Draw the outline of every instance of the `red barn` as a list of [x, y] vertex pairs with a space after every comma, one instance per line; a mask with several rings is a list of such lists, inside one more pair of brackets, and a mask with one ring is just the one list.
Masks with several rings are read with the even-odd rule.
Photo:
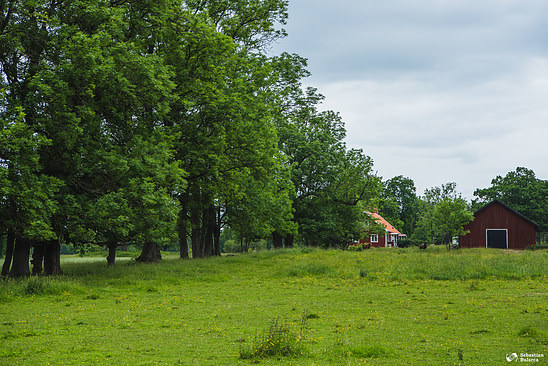
[[375, 247], [397, 247], [397, 242], [398, 238], [407, 236], [402, 234], [380, 215], [376, 212], [365, 212], [370, 216], [379, 224], [384, 227], [384, 235], [375, 234], [371, 234], [370, 236], [360, 240], [359, 243], [366, 244], [368, 243]]
[[497, 200], [494, 200], [479, 210], [474, 215], [474, 220], [465, 226], [464, 229], [471, 231], [467, 234], [460, 237], [460, 246], [464, 248], [480, 247], [485, 248], [520, 249], [524, 249], [529, 246], [535, 245], [536, 235], [538, 225], [523, 215]]

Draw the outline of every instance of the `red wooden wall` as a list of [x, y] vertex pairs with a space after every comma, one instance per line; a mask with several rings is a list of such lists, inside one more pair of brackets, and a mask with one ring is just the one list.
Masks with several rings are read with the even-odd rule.
[[486, 229], [508, 229], [508, 249], [524, 249], [535, 244], [536, 226], [532, 223], [502, 204], [497, 201], [494, 201], [476, 213], [473, 221], [465, 226], [465, 230], [471, 230], [468, 234], [460, 237], [460, 246], [466, 248], [479, 247], [486, 248]]

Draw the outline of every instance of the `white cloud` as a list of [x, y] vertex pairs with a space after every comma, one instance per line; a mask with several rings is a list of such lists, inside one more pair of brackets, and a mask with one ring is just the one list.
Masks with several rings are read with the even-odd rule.
[[548, 137], [548, 108], [544, 100], [548, 92], [548, 59], [535, 59], [523, 65], [519, 72], [475, 85], [447, 88], [445, 83], [438, 84], [427, 74], [421, 79], [419, 73], [414, 80], [372, 80], [334, 82], [319, 85], [326, 95], [325, 108], [339, 111], [346, 123], [348, 133], [347, 142], [349, 146], [361, 148], [375, 160], [375, 166], [385, 178], [403, 174], [415, 179], [421, 193], [425, 188], [456, 180], [465, 195], [471, 198], [475, 188], [488, 187], [492, 178], [521, 166], [537, 166], [537, 173], [548, 177], [548, 172], [543, 163], [547, 156], [544, 146]]

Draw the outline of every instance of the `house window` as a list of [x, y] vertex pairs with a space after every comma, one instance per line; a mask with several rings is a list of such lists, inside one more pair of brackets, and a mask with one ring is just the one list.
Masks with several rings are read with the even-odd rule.
[[378, 234], [372, 234], [370, 240], [373, 243], [378, 243]]
[[397, 240], [397, 234], [391, 234], [391, 241], [395, 243]]

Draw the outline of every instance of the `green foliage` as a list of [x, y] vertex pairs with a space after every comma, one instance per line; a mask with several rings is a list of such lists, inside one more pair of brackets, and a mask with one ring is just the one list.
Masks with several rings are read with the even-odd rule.
[[296, 192], [293, 199], [294, 221], [298, 224], [299, 238], [308, 245], [316, 245], [340, 247], [346, 245], [350, 239], [358, 234], [361, 211], [357, 205], [369, 203], [379, 193], [380, 181], [372, 172], [372, 159], [359, 150], [347, 150], [343, 141], [346, 132], [340, 116], [332, 111], [318, 111], [318, 107], [324, 97], [312, 88], [301, 89], [301, 78], [308, 76], [306, 60], [296, 55], [283, 54], [273, 59], [272, 66], [278, 79], [277, 89], [275, 95], [278, 108], [275, 123], [279, 138], [279, 148], [287, 158], [287, 164], [291, 165], [290, 178]]
[[379, 213], [389, 222], [401, 232], [410, 237], [413, 234], [416, 224], [419, 207], [419, 199], [416, 194], [416, 189], [413, 180], [409, 178], [400, 175], [383, 182], [383, 189], [380, 196]]
[[456, 190], [456, 183], [447, 183], [439, 187], [435, 187], [426, 190], [423, 198], [421, 199], [418, 220], [418, 225], [412, 237], [415, 242], [434, 244], [447, 244], [451, 242], [453, 236], [464, 235], [463, 226], [473, 220], [473, 215], [468, 204]]
[[410, 238], [406, 237], [401, 237], [403, 238], [399, 238], [397, 244], [399, 248], [406, 248], [410, 247], [419, 246], [420, 244], [420, 243]]
[[0, 233], [38, 241], [54, 240], [83, 247], [93, 243], [113, 248], [128, 241], [144, 246], [172, 245], [177, 235], [183, 258], [188, 255], [190, 241], [194, 258], [220, 254], [220, 227], [230, 226], [246, 244], [278, 234], [291, 246], [294, 238], [311, 245], [342, 246], [359, 233], [360, 208], [377, 196], [381, 181], [372, 174], [372, 160], [360, 150], [347, 150], [343, 141], [346, 129], [338, 113], [317, 109], [323, 97], [314, 88], [304, 89], [301, 80], [308, 75], [306, 60], [296, 55], [266, 56], [265, 49], [284, 34], [288, 4], [287, 0], [249, 1], [199, 1], [57, 2], [23, 0], [9, 4], [9, 10], [3, 14], [0, 38]]
[[357, 244], [353, 244], [349, 245], [347, 249], [350, 251], [363, 251], [364, 247], [363, 248], [363, 244], [359, 243]]

